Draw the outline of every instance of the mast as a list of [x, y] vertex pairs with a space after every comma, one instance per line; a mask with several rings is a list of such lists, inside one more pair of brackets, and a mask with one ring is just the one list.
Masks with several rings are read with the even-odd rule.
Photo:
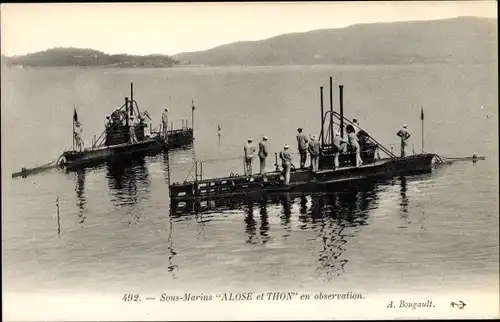
[[131, 117], [134, 113], [133, 112], [134, 107], [133, 90], [133, 82], [131, 82], [130, 87], [131, 92], [130, 95], [130, 115]]
[[[72, 150], [75, 151], [75, 124], [74, 115], [73, 113], [72, 122]], [[74, 107], [74, 114], [76, 110], [76, 107]]]
[[325, 143], [324, 140], [324, 112], [323, 95], [323, 86], [321, 86], [320, 89], [321, 115], [321, 142], [323, 148]]
[[341, 138], [344, 138], [344, 122], [343, 103], [343, 85], [339, 85], [339, 89], [340, 113], [340, 130]]
[[194, 110], [195, 112], [194, 100], [192, 100], [192, 113], [191, 117], [192, 121], [191, 125], [193, 134], [193, 138], [194, 136]]
[[333, 145], [333, 134], [334, 136], [333, 127], [333, 84], [333, 80], [331, 76], [330, 78], [330, 142], [331, 140], [330, 145], [334, 146]]
[[423, 107], [421, 107], [421, 139], [422, 140], [421, 145], [421, 149], [422, 155], [424, 152], [424, 116]]
[[128, 102], [129, 102], [128, 97], [125, 97], [125, 110], [126, 117], [125, 119], [126, 123], [126, 127], [128, 130], [129, 123], [128, 106], [129, 105]]

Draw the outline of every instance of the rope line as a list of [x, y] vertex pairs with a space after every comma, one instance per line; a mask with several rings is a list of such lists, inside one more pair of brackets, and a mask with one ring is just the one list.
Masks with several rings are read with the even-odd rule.
[[[370, 139], [378, 145], [381, 150], [387, 154], [392, 158], [394, 158], [397, 156], [391, 152], [385, 147], [377, 141], [370, 135], [365, 131], [365, 132]], [[344, 121], [353, 126], [359, 130], [363, 130], [362, 128], [355, 124], [345, 117], [343, 117]], [[333, 113], [339, 120], [342, 118], [339, 113], [338, 113], [334, 111]]]
[[[240, 160], [244, 158], [243, 154], [242, 156], [223, 156], [219, 158], [213, 159], [198, 160], [198, 162], [208, 163], [213, 162], [227, 161], [236, 160]], [[300, 156], [300, 153], [298, 152], [290, 152], [288, 153], [292, 156]], [[360, 152], [364, 152], [366, 151], [362, 151]], [[266, 157], [269, 158], [270, 156]], [[272, 153], [268, 154], [271, 155], [271, 154]]]

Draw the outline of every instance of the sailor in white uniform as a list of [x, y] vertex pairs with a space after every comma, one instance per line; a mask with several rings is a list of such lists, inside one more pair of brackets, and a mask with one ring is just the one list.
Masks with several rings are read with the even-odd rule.
[[129, 131], [130, 143], [136, 143], [138, 142], [135, 131], [135, 119], [133, 115], [131, 117], [130, 115], [129, 126]]

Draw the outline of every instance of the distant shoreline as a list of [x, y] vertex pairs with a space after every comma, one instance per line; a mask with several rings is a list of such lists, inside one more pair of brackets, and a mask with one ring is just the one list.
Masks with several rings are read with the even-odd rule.
[[150, 67], [146, 66], [128, 67], [104, 66], [28, 66], [24, 67], [14, 66], [2, 66], [2, 69], [16, 70], [51, 69], [63, 69], [80, 70], [94, 69], [123, 70], [134, 69], [136, 70], [143, 69], [147, 70], [152, 69], [179, 69], [202, 68], [210, 69], [213, 68], [279, 68], [302, 67], [381, 67], [398, 67], [421, 66], [439, 65], [460, 66], [468, 66], [475, 65], [479, 66], [488, 65], [494, 65], [498, 64], [498, 61], [493, 61], [491, 62], [429, 62], [425, 63], [419, 62], [420, 63], [391, 64], [305, 64], [271, 65], [201, 65], [197, 64], [187, 65], [176, 65], [168, 67]]
[[98, 65], [92, 66], [25, 66], [15, 65], [13, 66], [2, 66], [2, 68], [9, 69], [21, 70], [42, 69], [163, 69], [182, 68], [205, 67], [207, 67], [203, 65], [185, 65], [163, 66], [138, 66], [134, 67], [128, 66], [126, 67]]
[[181, 62], [169, 56], [160, 54], [154, 54], [142, 56], [138, 55], [122, 54], [116, 54], [110, 55], [100, 51], [92, 49], [78, 48], [63, 48], [59, 47], [43, 51], [20, 56], [7, 57], [2, 55], [2, 66], [4, 66], [21, 69], [32, 68], [49, 67], [96, 68], [169, 68], [182, 63]]

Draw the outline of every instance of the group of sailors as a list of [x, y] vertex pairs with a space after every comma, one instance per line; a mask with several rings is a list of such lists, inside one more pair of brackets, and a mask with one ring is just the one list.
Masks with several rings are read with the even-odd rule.
[[[253, 144], [253, 140], [250, 136], [244, 146], [245, 175], [250, 176], [252, 175], [252, 163], [255, 156], [256, 150], [255, 146]], [[260, 164], [260, 174], [264, 176], [264, 181], [268, 181], [265, 175], [266, 165], [266, 159], [268, 156], [268, 150], [267, 145], [268, 137], [264, 135], [258, 145], [258, 156]], [[279, 154], [280, 159], [281, 159], [286, 183], [289, 183], [292, 163], [291, 155], [289, 151], [289, 145], [285, 143], [283, 150]], [[319, 150], [319, 144], [318, 146], [318, 152]], [[318, 154], [319, 157], [319, 151]]]
[[[317, 172], [319, 168], [319, 159], [321, 152], [321, 147], [316, 135], [311, 135], [308, 140], [301, 127], [298, 130], [297, 138], [298, 148], [300, 156], [300, 168], [304, 170], [307, 159], [307, 155], [309, 152], [311, 163], [311, 169], [313, 172]], [[256, 152], [259, 159], [260, 167], [260, 174], [264, 176], [264, 181], [266, 181], [265, 173], [266, 171], [266, 159], [268, 156], [268, 150], [267, 145], [268, 137], [264, 135], [258, 145], [258, 152], [253, 144], [253, 140], [250, 136], [244, 146], [245, 175], [250, 176], [252, 175], [252, 165]], [[289, 144], [285, 144], [282, 151], [280, 151], [279, 156], [283, 170], [285, 183], [289, 185], [290, 179], [292, 165], [293, 167]]]
[[[147, 127], [146, 122], [146, 117], [150, 118], [146, 110], [138, 114], [137, 118], [133, 115], [129, 116], [129, 123], [130, 143], [137, 143], [137, 139], [135, 129], [138, 127]], [[126, 125], [125, 121], [127, 116], [125, 111], [120, 108], [116, 108], [116, 110], [110, 115], [106, 115], [105, 126], [107, 130], [113, 128], [122, 127]], [[162, 113], [161, 119], [162, 125], [162, 133], [165, 140], [169, 139], [168, 138], [169, 124], [169, 116], [168, 114], [169, 110], [166, 106]]]
[[[335, 169], [339, 168], [339, 155], [351, 152], [355, 154], [356, 158], [355, 164], [357, 168], [362, 165], [363, 161], [361, 157], [361, 152], [366, 146], [370, 137], [367, 132], [359, 127], [359, 120], [353, 119], [352, 124], [346, 125], [347, 140], [342, 137], [339, 130], [336, 131], [333, 140], [334, 166]], [[300, 169], [304, 169], [307, 161], [307, 153], [310, 157], [311, 171], [315, 173], [319, 168], [319, 158], [321, 154], [321, 147], [320, 143], [315, 135], [310, 135], [309, 140], [304, 133], [302, 128], [298, 128], [296, 136], [300, 158]], [[264, 181], [266, 181], [265, 173], [266, 163], [266, 158], [268, 157], [267, 136], [263, 136], [261, 141], [258, 144], [258, 152], [253, 144], [253, 140], [250, 136], [244, 146], [245, 175], [252, 176], [252, 163], [256, 153], [259, 159], [260, 165], [260, 174], [264, 176]], [[279, 154], [283, 168], [285, 184], [289, 184], [290, 180], [291, 167], [293, 167], [289, 144], [285, 144], [282, 151]], [[402, 129], [397, 132], [397, 136], [401, 137], [401, 156], [405, 157], [405, 147], [410, 136], [405, 123]]]
[[307, 159], [307, 153], [310, 153], [311, 167], [312, 171], [315, 172], [318, 170], [320, 150], [320, 144], [315, 135], [311, 135], [309, 139], [307, 137], [303, 132], [303, 128], [298, 128], [297, 131], [298, 133], [296, 137], [298, 145], [298, 149], [300, 157], [300, 169], [304, 169]]
[[[129, 139], [129, 143], [139, 143], [136, 135], [136, 128], [143, 128], [147, 127], [146, 121], [146, 117], [150, 117], [149, 116], [146, 110], [137, 116], [137, 119], [134, 115], [130, 115], [128, 121]], [[105, 127], [107, 131], [112, 129], [123, 128], [126, 124], [127, 112], [118, 107], [117, 107], [111, 115], [106, 115]]]

